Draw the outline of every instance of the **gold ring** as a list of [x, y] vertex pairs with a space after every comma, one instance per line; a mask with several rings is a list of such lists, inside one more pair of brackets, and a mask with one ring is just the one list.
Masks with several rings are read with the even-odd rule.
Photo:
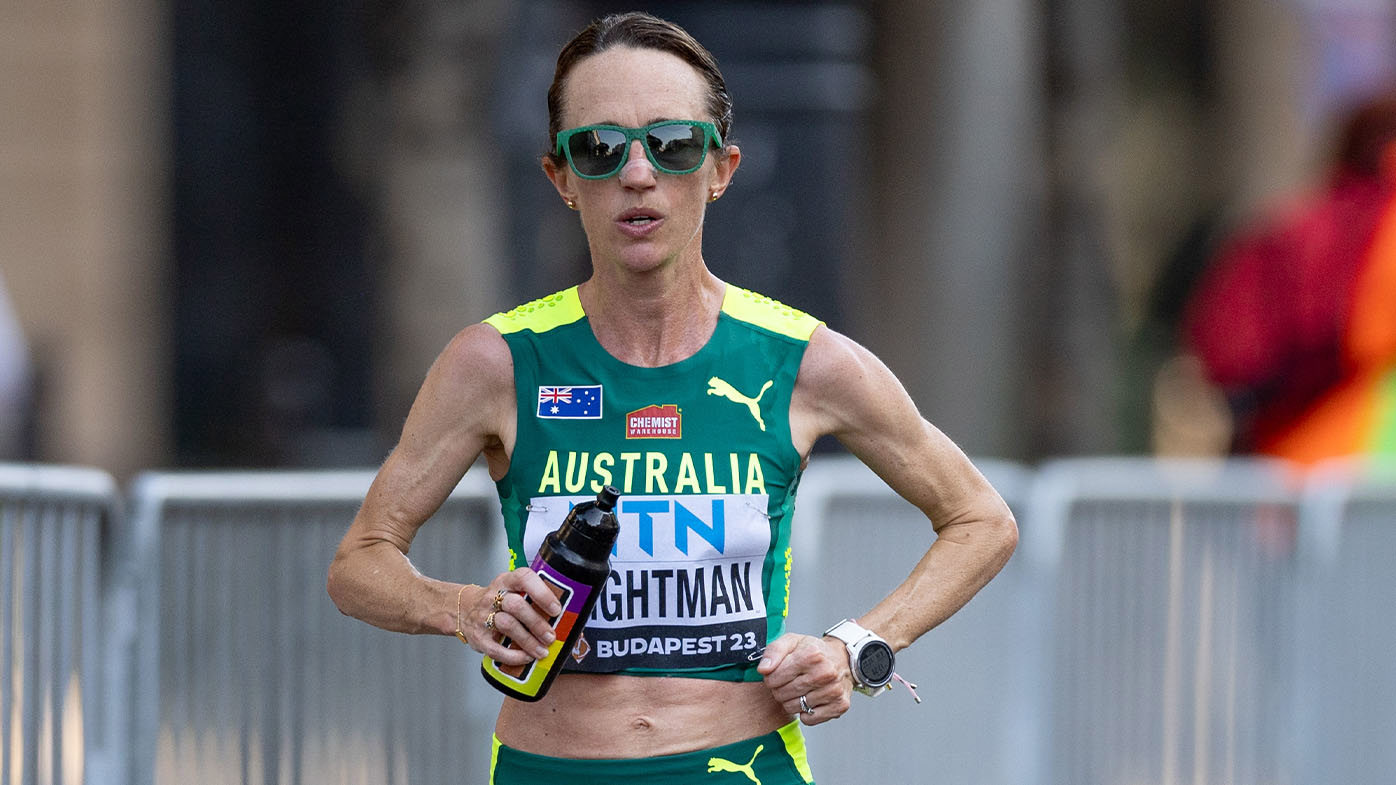
[[500, 611], [491, 611], [487, 616], [485, 620], [484, 625], [487, 630], [495, 630], [495, 625], [494, 621], [495, 615]]
[[494, 611], [502, 611], [502, 604], [505, 597], [508, 592], [504, 589], [499, 589], [493, 601], [492, 606]]

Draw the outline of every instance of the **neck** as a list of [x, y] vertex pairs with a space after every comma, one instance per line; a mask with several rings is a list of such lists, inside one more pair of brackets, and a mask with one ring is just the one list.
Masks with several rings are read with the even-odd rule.
[[603, 348], [623, 363], [644, 367], [657, 367], [675, 363], [693, 355], [706, 344], [715, 328], [726, 285], [700, 264], [689, 268], [690, 274], [678, 274], [671, 268], [662, 268], [629, 276], [625, 282], [609, 280], [599, 271], [579, 287], [579, 296], [593, 331]]

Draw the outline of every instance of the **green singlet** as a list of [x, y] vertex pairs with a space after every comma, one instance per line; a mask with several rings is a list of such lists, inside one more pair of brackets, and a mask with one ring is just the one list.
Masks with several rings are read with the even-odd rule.
[[714, 334], [694, 356], [666, 367], [635, 367], [616, 360], [597, 342], [574, 287], [485, 320], [501, 332], [512, 353], [518, 404], [517, 435], [508, 473], [497, 483], [513, 568], [530, 563], [547, 533], [556, 529], [572, 504], [591, 498], [606, 484], [622, 492], [617, 510], [621, 533], [611, 560], [612, 572], [566, 668], [571, 671], [682, 676], [740, 681], [761, 680], [748, 656], [782, 633], [788, 608], [791, 521], [801, 460], [792, 444], [789, 421], [791, 395], [804, 352], [819, 320], [775, 301], [728, 284]]

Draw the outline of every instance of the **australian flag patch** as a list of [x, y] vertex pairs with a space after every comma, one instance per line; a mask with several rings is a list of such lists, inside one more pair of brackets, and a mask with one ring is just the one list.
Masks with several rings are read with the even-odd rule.
[[602, 419], [602, 385], [590, 385], [588, 386], [539, 386], [537, 417], [547, 419]]

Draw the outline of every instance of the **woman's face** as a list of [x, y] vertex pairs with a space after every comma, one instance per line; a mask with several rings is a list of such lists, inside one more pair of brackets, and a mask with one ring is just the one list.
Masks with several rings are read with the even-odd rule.
[[[710, 148], [702, 167], [688, 175], [670, 175], [654, 169], [638, 141], [632, 142], [621, 172], [602, 181], [578, 178], [566, 163], [559, 165], [545, 157], [544, 168], [563, 199], [573, 201], [580, 214], [595, 265], [617, 264], [635, 273], [650, 270], [683, 259], [701, 259], [701, 224], [708, 201], [726, 189], [741, 153], [732, 145], [725, 156]], [[562, 129], [597, 124], [639, 127], [664, 119], [714, 121], [705, 113], [707, 84], [698, 71], [678, 57], [658, 50], [616, 47], [577, 61], [564, 85]]]

